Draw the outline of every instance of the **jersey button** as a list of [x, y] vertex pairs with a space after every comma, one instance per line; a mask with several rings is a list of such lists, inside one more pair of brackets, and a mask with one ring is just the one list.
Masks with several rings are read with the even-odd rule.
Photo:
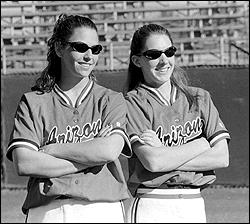
[[79, 184], [79, 180], [75, 180], [75, 184], [79, 185], [77, 184]]
[[73, 113], [74, 114], [79, 114], [78, 110], [74, 110]]
[[178, 118], [176, 118], [175, 121], [177, 123], [181, 120]]
[[78, 122], [78, 119], [73, 119], [73, 122], [76, 123]]

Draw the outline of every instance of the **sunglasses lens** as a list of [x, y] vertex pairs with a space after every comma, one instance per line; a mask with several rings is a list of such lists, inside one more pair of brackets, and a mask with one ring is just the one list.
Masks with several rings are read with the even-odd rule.
[[91, 48], [92, 49], [92, 53], [97, 55], [98, 54], [101, 52], [102, 48], [102, 46], [100, 45], [96, 45]]
[[100, 45], [96, 45], [92, 47], [89, 47], [87, 44], [79, 42], [72, 42], [71, 45], [75, 50], [81, 53], [83, 53], [87, 51], [89, 49], [91, 49], [93, 54], [97, 55], [98, 54], [101, 52], [102, 48], [102, 46]]
[[[163, 52], [158, 50], [152, 49], [154, 50], [149, 50], [143, 53], [143, 54], [146, 58], [150, 60], [154, 60], [160, 57]], [[175, 55], [176, 49], [177, 51], [176, 47], [172, 46], [169, 48], [164, 52], [167, 57], [171, 57]]]
[[84, 43], [74, 42], [70, 44], [72, 45], [71, 46], [77, 51], [81, 53], [82, 53], [86, 52], [89, 48], [87, 44]]
[[145, 57], [151, 60], [153, 60], [159, 58], [161, 56], [161, 52], [157, 50], [150, 50], [144, 53], [144, 55]]
[[176, 48], [173, 46], [171, 47], [165, 51], [165, 55], [168, 57], [170, 57], [174, 56], [175, 52], [176, 52]]

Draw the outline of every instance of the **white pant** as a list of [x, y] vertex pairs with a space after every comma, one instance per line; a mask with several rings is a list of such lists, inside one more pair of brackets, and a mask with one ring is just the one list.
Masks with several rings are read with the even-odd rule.
[[104, 202], [92, 203], [84, 201], [72, 199], [64, 199], [62, 200], [55, 200], [48, 204], [49, 205], [44, 205], [39, 207], [30, 209], [27, 218], [27, 223], [125, 223], [125, 218], [123, 205], [122, 201], [109, 203], [110, 202]]
[[[149, 198], [139, 197], [131, 199], [128, 199], [124, 202], [126, 211], [126, 218], [128, 223], [206, 223], [206, 219], [204, 199], [200, 196], [192, 198], [191, 194], [196, 195], [201, 191], [198, 189], [156, 189], [148, 193], [152, 196], [152, 195], [156, 194], [156, 198]], [[168, 195], [170, 199], [164, 199], [159, 197], [163, 194]]]

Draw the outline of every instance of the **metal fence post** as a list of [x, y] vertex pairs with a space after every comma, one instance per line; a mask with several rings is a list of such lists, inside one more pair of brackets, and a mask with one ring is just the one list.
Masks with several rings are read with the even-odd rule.
[[7, 67], [6, 69], [7, 66], [6, 63], [6, 47], [4, 46], [2, 46], [2, 62], [3, 74], [6, 74]]
[[110, 70], [113, 70], [114, 66], [113, 55], [113, 45], [112, 40], [109, 44], [110, 48], [109, 47], [110, 64], [109, 63]]
[[224, 45], [224, 37], [221, 37], [220, 40], [220, 61], [221, 59], [220, 63], [223, 64], [225, 64], [225, 61], [224, 48], [225, 50]]

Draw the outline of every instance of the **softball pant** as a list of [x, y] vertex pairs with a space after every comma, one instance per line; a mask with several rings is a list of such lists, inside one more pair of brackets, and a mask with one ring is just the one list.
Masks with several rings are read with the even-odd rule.
[[29, 209], [26, 219], [26, 223], [125, 223], [125, 217], [123, 204], [121, 201], [115, 202], [103, 202], [93, 203], [69, 198], [67, 199], [57, 199], [53, 201], [47, 205], [40, 206], [36, 208]]
[[160, 189], [138, 188], [137, 190], [136, 197], [132, 199], [127, 199], [125, 202], [127, 223], [206, 223], [206, 219], [204, 199], [202, 198], [200, 193], [200, 189]]

